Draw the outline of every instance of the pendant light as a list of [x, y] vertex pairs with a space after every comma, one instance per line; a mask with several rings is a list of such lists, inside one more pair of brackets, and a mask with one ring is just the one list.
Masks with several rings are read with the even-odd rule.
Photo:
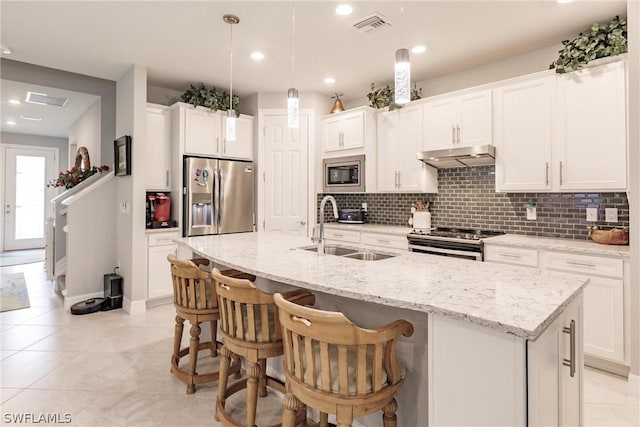
[[236, 113], [233, 107], [233, 86], [232, 82], [233, 60], [233, 33], [232, 29], [234, 25], [239, 23], [239, 17], [231, 14], [227, 14], [222, 17], [225, 23], [229, 24], [230, 30], [230, 47], [229, 51], [230, 61], [230, 73], [229, 71], [230, 79], [229, 102], [229, 107], [227, 111], [225, 126], [226, 130], [226, 141], [236, 141]]
[[410, 61], [409, 50], [404, 47], [404, 9], [402, 1], [401, 4], [401, 48], [396, 50], [395, 57], [394, 84], [395, 88], [395, 96], [394, 103], [401, 105], [410, 102]]
[[299, 94], [297, 89], [295, 89], [294, 79], [295, 73], [295, 2], [292, 0], [292, 34], [291, 41], [292, 39], [291, 74], [292, 87], [288, 89], [287, 96], [287, 123], [289, 128], [298, 128], [299, 102]]

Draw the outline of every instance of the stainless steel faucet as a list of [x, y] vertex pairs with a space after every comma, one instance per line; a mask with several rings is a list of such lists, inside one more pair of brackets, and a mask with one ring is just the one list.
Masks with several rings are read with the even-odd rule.
[[319, 229], [319, 235], [317, 243], [318, 247], [317, 252], [319, 256], [323, 256], [325, 254], [324, 249], [325, 249], [324, 232], [324, 208], [327, 201], [332, 201], [333, 209], [334, 216], [337, 220], [338, 216], [337, 202], [333, 196], [325, 196], [322, 200], [320, 204]]

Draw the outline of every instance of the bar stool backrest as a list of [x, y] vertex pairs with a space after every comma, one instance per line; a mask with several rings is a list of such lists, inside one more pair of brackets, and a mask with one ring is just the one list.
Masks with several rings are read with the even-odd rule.
[[171, 264], [171, 272], [173, 284], [173, 288], [174, 304], [176, 308], [190, 314], [200, 314], [217, 311], [218, 303], [214, 283], [211, 279], [210, 273], [199, 268], [195, 263], [190, 260], [179, 259], [170, 253], [167, 258]]

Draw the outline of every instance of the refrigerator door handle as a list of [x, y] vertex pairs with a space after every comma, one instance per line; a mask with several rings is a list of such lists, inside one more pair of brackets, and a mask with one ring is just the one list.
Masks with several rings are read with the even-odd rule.
[[213, 201], [212, 224], [214, 228], [214, 234], [216, 229], [218, 227], [219, 219], [219, 196], [218, 189], [219, 185], [218, 178], [218, 169], [213, 169], [213, 186], [212, 191]]
[[223, 170], [219, 169], [217, 170], [218, 176], [218, 200], [219, 198], [218, 207], [218, 227], [220, 227], [222, 222], [222, 212], [224, 205], [223, 179], [222, 171]]

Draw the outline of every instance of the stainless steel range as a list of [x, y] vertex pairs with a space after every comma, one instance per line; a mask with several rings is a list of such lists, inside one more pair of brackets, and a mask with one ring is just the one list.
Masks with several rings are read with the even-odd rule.
[[434, 254], [461, 258], [479, 261], [484, 261], [484, 239], [499, 235], [506, 234], [502, 231], [439, 227], [431, 229], [415, 229], [407, 235], [408, 242], [410, 251]]

